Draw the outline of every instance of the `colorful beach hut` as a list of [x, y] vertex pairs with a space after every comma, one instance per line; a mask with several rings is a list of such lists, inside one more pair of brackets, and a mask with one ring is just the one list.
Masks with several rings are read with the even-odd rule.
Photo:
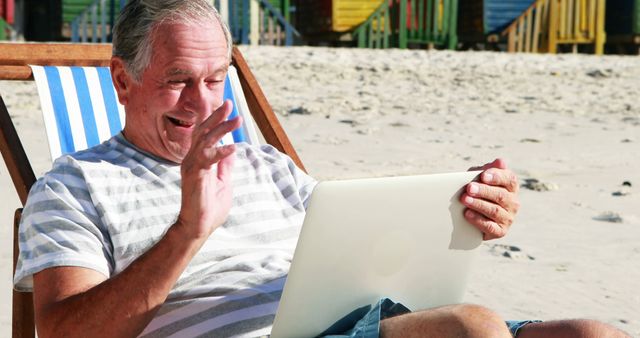
[[541, 52], [556, 53], [560, 46], [570, 47], [573, 52], [578, 52], [578, 45], [591, 45], [595, 54], [602, 54], [604, 50], [604, 45], [606, 38], [604, 23], [605, 23], [605, 0], [536, 0], [531, 6], [503, 31], [502, 35], [508, 37], [508, 52]]
[[362, 25], [355, 30], [354, 34], [357, 38], [359, 47], [370, 47], [384, 48], [391, 47], [406, 48], [410, 46], [438, 46], [456, 50], [458, 41], [457, 34], [458, 0], [389, 0], [381, 5]]
[[308, 39], [312, 41], [348, 41], [352, 43], [356, 42], [358, 47], [381, 48], [395, 47], [400, 48], [406, 48], [410, 46], [431, 45], [437, 45], [455, 49], [457, 45], [456, 29], [457, 25], [457, 0], [301, 0], [298, 4], [298, 26]]
[[301, 33], [305, 35], [311, 42], [330, 41], [334, 39], [338, 39], [346, 33], [350, 32], [364, 22], [385, 0], [298, 0], [296, 8], [297, 22], [297, 26]]
[[486, 43], [484, 42], [497, 43], [500, 39], [500, 35], [504, 29], [523, 13], [526, 9], [530, 7], [535, 0], [460, 0], [459, 6], [458, 35], [460, 42], [465, 44]]

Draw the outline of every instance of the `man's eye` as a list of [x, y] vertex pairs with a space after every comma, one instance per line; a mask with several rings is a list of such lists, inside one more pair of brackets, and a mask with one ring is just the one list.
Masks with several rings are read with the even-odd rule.
[[185, 80], [179, 79], [181, 80], [169, 80], [168, 83], [173, 86], [182, 85], [184, 85], [188, 82]]
[[224, 79], [220, 80], [216, 79], [209, 79], [211, 80], [206, 80], [205, 82], [208, 87], [213, 89], [214, 88], [216, 87], [224, 84]]

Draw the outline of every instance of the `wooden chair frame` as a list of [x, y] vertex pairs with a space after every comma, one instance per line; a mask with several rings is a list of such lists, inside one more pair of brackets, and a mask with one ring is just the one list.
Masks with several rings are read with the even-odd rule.
[[[112, 50], [111, 44], [28, 43], [0, 43], [0, 80], [33, 80], [33, 75], [28, 65], [87, 66], [109, 66]], [[234, 46], [232, 53], [232, 64], [236, 67], [242, 88], [250, 111], [266, 142], [291, 157], [298, 167], [306, 170], [263, 93], [240, 51]], [[0, 150], [23, 206], [25, 205], [29, 190], [36, 180], [33, 170], [0, 93]], [[14, 338], [30, 338], [35, 336], [34, 312], [32, 294], [13, 290], [12, 334]], [[18, 252], [18, 226], [22, 209], [17, 209], [14, 218], [14, 273]]]

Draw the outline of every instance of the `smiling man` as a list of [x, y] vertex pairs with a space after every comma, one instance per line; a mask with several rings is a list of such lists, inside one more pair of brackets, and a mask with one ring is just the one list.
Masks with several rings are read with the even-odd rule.
[[[114, 29], [114, 45], [111, 72], [120, 102], [126, 107], [126, 126], [122, 133], [93, 148], [56, 159], [52, 169], [32, 187], [20, 228], [20, 254], [15, 279], [16, 288], [34, 291], [36, 323], [39, 337], [135, 337], [257, 336], [269, 334], [305, 212], [305, 204], [316, 182], [294, 165], [293, 161], [270, 146], [256, 147], [245, 144], [218, 146], [219, 139], [242, 124], [239, 118], [228, 120], [232, 104], [222, 101], [225, 75], [230, 61], [231, 37], [210, 2], [205, 0], [131, 0], [127, 4]], [[503, 319], [488, 309], [470, 305], [453, 305], [374, 321], [373, 335], [409, 337], [510, 337]], [[467, 209], [464, 216], [485, 234], [485, 240], [505, 236], [518, 209], [516, 177], [500, 159], [483, 167], [482, 182], [471, 183], [461, 198]], [[599, 323], [575, 321], [555, 323], [556, 327], [535, 323], [524, 326], [523, 333], [538, 334], [549, 327], [570, 334], [583, 330], [610, 330]], [[513, 323], [514, 331], [528, 323]]]
[[[140, 72], [127, 63], [126, 59], [118, 55], [119, 51], [117, 44], [111, 67], [120, 102], [126, 107], [128, 112], [137, 112], [127, 114], [126, 124], [123, 132], [126, 139], [137, 146], [157, 156], [176, 163], [182, 163], [191, 147], [193, 131], [200, 125], [217, 109], [221, 107], [225, 78], [230, 59], [229, 39], [216, 19], [212, 19], [199, 25], [184, 23], [165, 24], [157, 26], [147, 52], [151, 57], [151, 62], [147, 68]], [[227, 131], [237, 127], [239, 120], [228, 123]], [[228, 111], [231, 107], [226, 105], [220, 109], [221, 115]], [[216, 127], [219, 122], [214, 121], [209, 123], [209, 129]], [[217, 149], [207, 144], [206, 148]]]

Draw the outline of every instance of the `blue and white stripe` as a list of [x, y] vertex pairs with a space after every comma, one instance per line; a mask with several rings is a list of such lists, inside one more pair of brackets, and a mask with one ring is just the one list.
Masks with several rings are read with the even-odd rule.
[[[62, 155], [85, 149], [105, 141], [122, 130], [125, 122], [124, 108], [118, 101], [108, 67], [31, 66], [39, 94], [52, 160]], [[227, 76], [224, 98], [233, 101], [234, 110], [231, 117], [241, 115], [244, 120], [243, 127], [223, 137], [222, 144], [245, 142], [256, 145], [260, 143], [235, 68], [231, 66]]]

